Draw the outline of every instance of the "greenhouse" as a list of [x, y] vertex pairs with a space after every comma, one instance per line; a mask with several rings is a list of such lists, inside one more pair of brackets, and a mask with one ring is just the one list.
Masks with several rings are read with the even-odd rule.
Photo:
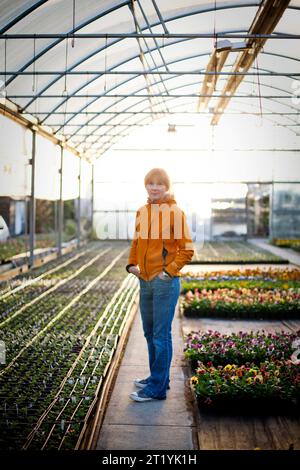
[[89, 451], [129, 451], [186, 452], [187, 457], [203, 451], [300, 450], [300, 30], [300, 0], [101, 0], [0, 0], [0, 451], [8, 451]]

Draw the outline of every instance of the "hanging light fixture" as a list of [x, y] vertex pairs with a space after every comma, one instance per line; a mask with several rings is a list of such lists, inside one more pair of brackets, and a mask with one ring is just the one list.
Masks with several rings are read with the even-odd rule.
[[168, 132], [174, 132], [178, 131], [176, 129], [176, 125], [174, 124], [168, 124]]

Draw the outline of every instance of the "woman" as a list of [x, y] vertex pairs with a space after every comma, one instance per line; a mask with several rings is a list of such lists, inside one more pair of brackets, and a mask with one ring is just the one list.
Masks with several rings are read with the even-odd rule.
[[171, 327], [180, 291], [180, 269], [192, 259], [194, 252], [193, 245], [184, 212], [178, 207], [171, 191], [170, 178], [164, 169], [154, 168], [147, 173], [144, 179], [144, 184], [149, 196], [146, 205], [139, 208], [136, 215], [135, 232], [130, 251], [126, 270], [139, 278], [140, 286], [140, 308], [144, 334], [147, 342], [149, 359], [150, 376], [145, 379], [135, 379], [134, 384], [142, 390], [131, 393], [130, 398], [140, 402], [166, 398], [166, 391], [169, 387], [169, 378], [172, 355], [172, 344]]

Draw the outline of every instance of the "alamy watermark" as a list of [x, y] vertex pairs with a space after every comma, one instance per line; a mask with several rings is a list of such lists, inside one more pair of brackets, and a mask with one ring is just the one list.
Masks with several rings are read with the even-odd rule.
[[199, 247], [204, 246], [205, 225], [204, 221], [196, 211], [188, 209], [184, 212], [175, 205], [173, 207], [167, 204], [151, 204], [150, 214], [145, 206], [141, 207], [138, 211], [125, 208], [120, 209], [119, 207], [113, 208], [109, 211], [103, 211], [104, 214], [95, 219], [95, 233], [97, 237], [102, 240], [119, 239], [131, 242], [134, 237], [144, 239], [148, 239], [156, 240], [161, 238], [165, 240], [172, 239], [180, 239], [184, 238], [188, 241], [196, 242]]

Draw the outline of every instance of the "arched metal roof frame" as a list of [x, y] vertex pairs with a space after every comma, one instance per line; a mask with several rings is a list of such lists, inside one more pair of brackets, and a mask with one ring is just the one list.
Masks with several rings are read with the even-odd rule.
[[0, 30], [0, 34], [4, 34], [6, 32], [15, 25], [23, 19], [42, 5], [48, 1], [49, 0], [41, 0], [36, 3], [32, 5], [32, 6], [25, 10], [12, 20], [4, 27], [1, 29]]
[[[169, 21], [173, 21], [177, 19], [181, 19], [191, 15], [194, 15], [208, 12], [215, 11], [214, 7], [209, 8], [203, 8], [199, 10], [195, 10], [187, 12], [182, 15], [177, 15], [173, 17], [163, 19], [166, 23]], [[5, 29], [7, 32], [11, 26], [19, 21], [26, 16], [27, 13], [32, 11], [42, 5], [46, 1], [40, 1], [27, 10], [24, 14], [18, 16], [18, 18], [12, 21]], [[221, 10], [225, 9], [257, 6], [261, 3], [259, 1], [246, 4], [225, 5], [217, 7], [217, 10]], [[121, 4], [111, 8], [99, 14], [100, 17], [104, 16], [110, 12], [127, 5], [131, 2], [127, 1]], [[36, 61], [40, 57], [47, 52], [59, 42], [64, 39], [60, 39], [50, 45], [43, 51], [36, 56], [35, 59]], [[73, 94], [68, 96], [65, 100], [58, 105], [55, 109], [57, 109], [65, 103], [69, 99], [76, 95], [81, 89], [87, 86], [87, 82], [83, 86], [76, 90]], [[40, 96], [48, 89], [58, 80], [65, 75], [60, 75], [38, 94], [36, 95], [35, 100]], [[87, 22], [86, 20], [84, 24], [77, 26], [73, 31], [72, 29], [72, 33], [79, 30], [88, 24], [94, 21], [98, 18], [94, 16]], [[113, 89], [137, 77], [137, 75], [133, 76], [109, 90], [104, 94], [106, 95], [110, 93]], [[81, 64], [93, 55], [98, 53], [105, 48], [101, 48], [101, 49], [81, 59], [80, 62]], [[275, 55], [289, 59], [299, 61], [299, 59], [286, 56], [280, 54], [272, 54]], [[89, 103], [80, 110], [81, 113], [84, 109], [92, 104], [100, 98], [96, 98], [95, 100]], [[34, 62], [34, 58], [33, 60], [26, 64], [20, 70], [24, 70], [30, 65]], [[112, 117], [100, 125], [96, 129], [110, 122], [115, 116]], [[109, 106], [107, 109], [111, 107], [116, 105], [124, 99], [127, 99], [122, 97], [122, 99]], [[300, 8], [296, 6], [289, 6], [288, 8], [300, 11]], [[163, 24], [159, 21], [149, 26], [153, 27]], [[103, 74], [99, 74], [99, 76], [94, 77], [88, 84], [102, 76]], [[118, 39], [117, 41], [113, 41], [108, 47], [115, 44], [122, 39]], [[175, 41], [164, 46], [172, 45], [177, 42], [182, 42], [180, 41]], [[70, 70], [78, 66], [78, 62], [77, 64], [71, 67]], [[147, 26], [141, 30], [147, 30], [150, 28]], [[112, 66], [114, 68], [120, 66], [120, 64]], [[181, 60], [187, 60], [190, 58], [186, 57]], [[95, 130], [91, 133], [88, 135], [94, 135]], [[87, 124], [91, 122], [95, 118], [93, 117]], [[155, 46], [152, 51], [158, 50]], [[15, 78], [11, 77], [10, 83]], [[31, 104], [32, 103], [28, 103], [25, 109]], [[132, 59], [127, 59], [124, 63], [128, 62], [128, 61]], [[64, 125], [67, 125], [72, 119], [71, 119]], [[80, 129], [86, 126], [86, 124], [80, 127]], [[78, 115], [78, 111], [73, 115]], [[146, 120], [143, 118], [140, 122]], [[183, 39], [184, 42], [188, 39]], [[159, 82], [156, 82], [152, 85], [154, 85]], [[72, 135], [76, 135], [77, 131], [76, 132]], [[177, 78], [174, 76], [170, 78]], [[265, 87], [269, 85], [264, 84]], [[141, 90], [146, 88], [144, 86]], [[3, 32], [3, 28], [0, 32]], [[267, 53], [271, 55], [272, 53]], [[127, 108], [130, 109], [131, 107]]]
[[[99, 125], [87, 136], [84, 137], [89, 137], [93, 135], [96, 136], [102, 137], [106, 134], [96, 134], [97, 130], [102, 127], [109, 126], [108, 122], [112, 120], [116, 116], [112, 116], [109, 120], [105, 121], [105, 123]], [[199, 82], [191, 82], [187, 84], [169, 88], [169, 91], [173, 91], [178, 89], [195, 85]], [[265, 119], [278, 125], [281, 127], [288, 128], [291, 124], [282, 124], [275, 119], [270, 119], [272, 118], [265, 117]], [[272, 86], [268, 84], [261, 84], [261, 87], [271, 88], [280, 91], [285, 92], [285, 90], [277, 87]], [[85, 139], [72, 145], [76, 147], [85, 143]], [[143, 117], [142, 119], [135, 124], [139, 124], [148, 118]], [[250, 81], [244, 80], [243, 82], [251, 85], [254, 84]], [[287, 118], [294, 122], [300, 126], [300, 123], [296, 122], [291, 118]], [[176, 77], [166, 78], [166, 81], [174, 79]], [[154, 117], [153, 115], [154, 119], [152, 120], [160, 119], [160, 116]], [[127, 118], [125, 116], [124, 120], [119, 123], [126, 122]], [[85, 124], [78, 129], [78, 132], [85, 126]], [[132, 127], [129, 124], [128, 128]], [[77, 132], [72, 135], [77, 135]], [[219, 81], [225, 80], [224, 78]], [[147, 107], [143, 108], [147, 110]], [[293, 96], [291, 92], [291, 96]], [[134, 127], [134, 123], [132, 126]], [[129, 135], [128, 134], [122, 136]], [[138, 102], [141, 103], [142, 101]], [[169, 100], [172, 101], [172, 99]], [[179, 105], [182, 106], [182, 104]], [[118, 124], [115, 125], [118, 126]], [[267, 109], [269, 108], [264, 108]], [[296, 109], [298, 108], [293, 108]]]
[[[112, 7], [112, 8], [100, 13], [99, 15], [93, 17], [69, 31], [65, 34], [72, 34], [87, 26], [110, 13], [114, 12], [118, 9], [128, 5], [130, 1], [126, 0], [126, 1], [116, 7]], [[60, 43], [64, 41], [64, 39], [59, 38], [49, 45], [44, 49], [38, 53], [35, 57], [30, 60], [19, 69], [18, 72], [24, 71], [33, 64], [44, 55]], [[90, 58], [95, 54], [97, 54], [103, 50], [105, 50], [106, 46], [103, 46], [102, 48], [95, 52], [90, 55], [84, 57], [75, 65], [71, 67], [67, 71], [71, 70]], [[57, 77], [40, 92], [41, 95], [57, 81], [65, 75], [60, 75]], [[12, 77], [7, 81], [6, 86], [7, 86], [14, 81], [17, 77], [17, 75]], [[113, 40], [111, 44], [107, 44], [107, 48], [112, 45], [122, 40], [122, 38], [114, 41]], [[39, 94], [37, 94], [35, 99], [39, 97]]]
[[[102, 151], [101, 151], [98, 149], [97, 148], [97, 152], [99, 156], [106, 152], [106, 151], [119, 141], [126, 136], [120, 136], [119, 134], [115, 136], [114, 137], [114, 138], [108, 140], [102, 143]], [[265, 120], [272, 121], [271, 118], [268, 118], [264, 117]], [[275, 124], [281, 127], [285, 127], [283, 125], [279, 124]], [[172, 111], [172, 109], [176, 108], [176, 106], [173, 107], [169, 110]], [[148, 118], [143, 118], [140, 122], [147, 119]], [[250, 106], [254, 106], [253, 104], [249, 104]], [[108, 142], [109, 145], [105, 146]], [[129, 133], [126, 134], [126, 135], [127, 136]], [[184, 112], [181, 113], [184, 114]], [[255, 113], [258, 114], [260, 113]]]
[[[91, 136], [96, 136], [99, 134], [96, 134], [97, 130], [101, 128], [103, 126], [107, 126], [109, 122], [115, 118], [113, 115], [110, 119], [105, 122], [105, 124], [102, 124], [96, 127], [93, 132], [92, 132], [87, 136], [84, 137], [88, 138]], [[274, 123], [279, 126], [285, 128], [289, 128], [289, 124], [282, 124], [275, 118], [273, 119], [266, 117], [263, 118], [267, 120]], [[79, 142], [76, 142], [76, 144], [72, 144], [76, 147], [85, 143], [87, 139], [84, 139]], [[178, 87], [173, 88], [170, 90], [174, 90], [178, 88], [182, 88], [188, 86], [194, 85], [196, 83], [191, 83], [183, 86], [182, 85]], [[154, 115], [153, 116], [153, 120], [157, 120], [161, 118], [163, 116], [159, 116], [159, 112], [158, 112]], [[148, 118], [143, 117], [135, 124], [139, 124]], [[249, 105], [252, 103], [245, 103], [241, 101], [235, 101], [235, 103], [245, 104]], [[292, 122], [296, 123], [291, 117], [287, 117], [288, 120], [289, 118]], [[254, 108], [258, 109], [258, 107], [259, 106], [251, 104]], [[122, 122], [126, 122], [127, 118], [123, 118], [125, 119], [119, 123], [120, 124], [122, 124]], [[93, 146], [91, 145], [87, 145], [87, 149], [91, 148]], [[134, 127], [134, 123], [133, 125], [129, 125], [128, 128]], [[265, 107], [265, 110], [267, 110], [271, 112], [271, 110]], [[99, 138], [103, 137], [106, 134], [102, 134]], [[175, 99], [174, 100], [170, 98], [169, 102], [170, 101], [174, 101]], [[144, 110], [148, 109], [148, 107], [145, 107]], [[248, 82], [246, 83], [252, 84], [252, 82]], [[289, 131], [293, 132], [290, 128]], [[178, 105], [182, 107], [182, 104]], [[165, 116], [168, 113], [164, 113]], [[118, 126], [118, 123], [117, 125], [116, 123], [116, 127]], [[130, 106], [129, 108], [126, 109], [130, 109]], [[174, 107], [171, 108], [174, 109]], [[267, 86], [269, 85], [264, 85]]]
[[[178, 15], [165, 19], [164, 22], [174, 21], [188, 17], [193, 15], [217, 11], [226, 9], [235, 8], [252, 7], [259, 6], [259, 0], [258, 1], [248, 4], [226, 5], [206, 8], [188, 12], [182, 15]], [[68, 31], [67, 34], [72, 34], [87, 26], [108, 14], [130, 4], [130, 0], [127, 0], [122, 3], [102, 12], [98, 16], [94, 16], [83, 23]], [[24, 70], [45, 54], [51, 49], [64, 40], [61, 38], [49, 45], [19, 69], [19, 72]], [[36, 9], [32, 7], [19, 16], [15, 21], [12, 21], [10, 25], [0, 30], [0, 35], [7, 31], [18, 22], [25, 18], [27, 14], [29, 14]], [[162, 25], [160, 21], [150, 24], [151, 28]], [[122, 41], [121, 37], [107, 46], [108, 47]], [[7, 81], [6, 85], [9, 85], [17, 76], [13, 76]], [[49, 0], [44, 0], [37, 3], [37, 8]], [[84, 62], [88, 58], [93, 57], [91, 56], [84, 57], [80, 63]], [[140, 29], [142, 31], [149, 30], [148, 26]], [[96, 52], [98, 53], [105, 49], [105, 46]], [[78, 64], [69, 69], [75, 68]], [[62, 74], [58, 79], [62, 77]]]
[[[100, 74], [94, 77], [89, 81], [84, 83], [83, 85], [76, 89], [76, 91], [72, 93], [65, 98], [54, 108], [52, 110], [42, 121], [43, 124], [47, 118], [68, 100], [72, 98], [77, 93], [88, 85], [105, 74]], [[53, 80], [45, 87], [31, 100], [23, 107], [23, 112], [37, 99], [51, 87], [55, 83], [65, 75], [59, 75]], [[95, 55], [101, 53], [106, 48], [101, 46], [101, 48], [84, 57], [78, 61], [72, 66], [67, 69], [67, 73], [71, 71], [88, 60]], [[130, 61], [139, 57], [136, 55], [119, 63], [114, 65], [107, 70], [111, 71], [116, 68], [121, 66]], [[191, 39], [181, 39], [168, 44], [164, 45], [166, 47], [189, 40]], [[222, 33], [244, 33], [244, 30], [231, 30], [229, 31], [222, 31]], [[300, 62], [300, 59], [283, 55], [278, 55], [278, 56], [293, 60]], [[179, 16], [178, 20], [186, 16], [190, 16], [194, 14], [199, 14], [198, 12], [195, 12], [180, 16]], [[113, 42], [106, 47], [108, 48], [116, 43], [123, 40], [121, 39]], [[27, 66], [22, 67], [19, 71], [23, 70], [33, 63], [33, 61], [25, 65]], [[158, 49], [155, 47], [150, 49], [151, 52], [155, 51]], [[137, 75], [135, 75], [128, 80], [135, 79]], [[198, 57], [204, 56], [206, 54], [198, 54]], [[36, 56], [36, 61], [42, 54]], [[94, 101], [90, 101], [89, 105], [93, 104]], [[173, 21], [173, 18], [165, 21]], [[156, 23], [155, 26], [156, 26], [161, 23]], [[242, 5], [245, 7], [250, 5]], [[152, 24], [151, 27], [155, 27]], [[155, 68], [151, 69], [155, 71]], [[144, 29], [149, 29], [148, 27]], [[169, 62], [167, 65], [171, 64]], [[209, 9], [212, 10], [214, 9]], [[280, 34], [282, 33], [277, 33]], [[12, 79], [10, 82], [11, 83]], [[73, 113], [76, 114], [78, 113]]]
[[[70, 95], [48, 114], [42, 121], [43, 123], [49, 117], [69, 99], [75, 96], [81, 89], [87, 87], [87, 82], [82, 87], [78, 88], [75, 92]], [[94, 99], [84, 106], [79, 111], [72, 113], [72, 117], [67, 120], [64, 125], [59, 127], [56, 132], [59, 132], [61, 128], [67, 125], [78, 113], [82, 113], [84, 109], [92, 104], [102, 98], [100, 97]], [[104, 92], [101, 96], [106, 96], [112, 91], [122, 85], [123, 85], [136, 78], [138, 78], [138, 75], [134, 75], [120, 83]], [[206, 53], [202, 54], [197, 54], [197, 56], [190, 56], [175, 60], [167, 63], [169, 65], [193, 58], [209, 55], [211, 53]], [[113, 107], [128, 97], [125, 97], [115, 102], [102, 110], [105, 111]], [[287, 56], [280, 54], [275, 54], [280, 57], [292, 60], [299, 61], [299, 59]], [[108, 70], [113, 70], [113, 69], [122, 65], [128, 61], [129, 60], [123, 61], [112, 67]], [[92, 79], [88, 84], [95, 80], [99, 78], [103, 74], [98, 74], [100, 75]], [[136, 93], [147, 88], [145, 86], [135, 91]], [[273, 53], [263, 52], [263, 54], [269, 55], [273, 55]], [[101, 125], [104, 125], [114, 118], [108, 118], [110, 119]], [[137, 58], [137, 56], [133, 56], [130, 60]], [[266, 71], [273, 72], [272, 71], [264, 69], [260, 69]], [[172, 78], [172, 79], [177, 78], [175, 74]], [[94, 119], [97, 117], [93, 117], [88, 123]], [[76, 132], [70, 136], [70, 138], [77, 133]], [[154, 67], [150, 70], [155, 70], [156, 68]], [[85, 123], [81, 128], [85, 127], [86, 125]], [[169, 79], [164, 79], [165, 82]], [[263, 85], [268, 86], [267, 83]], [[132, 95], [128, 95], [129, 98]], [[134, 104], [139, 104], [139, 102]], [[288, 78], [292, 77], [285, 77]], [[101, 112], [98, 113], [101, 114]]]
[[[76, 27], [74, 30], [68, 33], [75, 32], [90, 24], [100, 18], [112, 12], [129, 4], [131, 2], [127, 1], [117, 6], [107, 10]], [[165, 19], [165, 22], [179, 20], [191, 16], [215, 11], [214, 7], [201, 9], [190, 12]], [[59, 39], [47, 47], [32, 59], [19, 69], [19, 72], [23, 71], [31, 65], [43, 55], [47, 53], [52, 48], [56, 46], [60, 42], [64, 39]], [[23, 107], [23, 112], [37, 99], [55, 83], [65, 75], [61, 74], [53, 80], [37, 94], [35, 96], [32, 100]], [[95, 55], [105, 50], [105, 46], [82, 58], [75, 64], [67, 69], [68, 73]], [[103, 75], [105, 74], [98, 74], [100, 75], [95, 77], [89, 82], [85, 83], [73, 93], [66, 98], [55, 107], [52, 111], [53, 112], [71, 98], [79, 91], [86, 86]], [[217, 7], [216, 11], [226, 9], [252, 7], [259, 5], [259, 2], [254, 2], [250, 4], [225, 5]], [[112, 66], [109, 70], [113, 70], [115, 68], [138, 57], [139, 56], [134, 56], [116, 65]], [[231, 30], [226, 33], [244, 33], [244, 30]], [[186, 41], [188, 39], [182, 39], [184, 40], [175, 41], [164, 46], [167, 47], [178, 42]], [[123, 39], [119, 39], [107, 45], [107, 49], [111, 46], [122, 40]], [[6, 84], [8, 86], [17, 76], [17, 74], [8, 80]], [[159, 21], [150, 25], [151, 28], [162, 24]], [[43, 122], [48, 118], [51, 112], [41, 121]], [[152, 52], [158, 49], [155, 47], [149, 50]], [[150, 29], [147, 25], [142, 31]], [[288, 8], [300, 10], [296, 7], [291, 7]], [[297, 60], [295, 57], [293, 60]]]
[[[254, 113], [253, 111], [253, 114], [260, 115], [258, 105], [255, 105], [252, 103], [247, 102], [247, 103], [240, 101], [236, 101], [234, 102], [243, 105], [247, 104], [246, 105], [257, 109], [258, 111]], [[269, 117], [263, 116], [264, 119], [271, 122], [275, 123], [278, 126], [285, 128], [289, 128], [289, 125], [285, 125], [278, 122], [275, 118], [273, 119]], [[234, 110], [238, 111], [240, 115], [246, 114], [244, 115], [249, 114], [248, 112], [244, 112], [239, 109], [241, 108], [236, 108], [232, 105], [232, 110]], [[147, 119], [149, 119], [148, 117], [144, 117], [139, 120], [136, 124], [140, 124], [141, 123]], [[182, 106], [182, 104], [178, 104], [180, 105], [175, 105], [171, 107], [170, 108], [170, 112], [171, 111], [180, 106]], [[153, 120], [156, 120], [161, 119], [162, 116], [158, 116], [159, 113], [157, 111], [156, 116]], [[272, 116], [273, 112], [271, 109], [265, 107], [265, 110], [269, 111], [269, 112]], [[184, 110], [177, 112], [180, 114], [185, 114]], [[111, 142], [114, 140], [112, 139], [109, 140], [104, 142], [103, 145], [107, 142]], [[126, 117], [125, 119], [118, 124], [120, 124], [125, 121], [126, 121]], [[100, 126], [101, 128], [101, 125], [96, 127], [95, 132]], [[93, 131], [90, 135], [96, 135]], [[165, 112], [163, 117], [167, 116], [167, 112], [166, 114]], [[81, 144], [83, 143], [81, 142], [80, 144], [76, 144], [76, 147]], [[116, 116], [114, 116], [109, 120], [111, 120]], [[300, 126], [300, 123], [295, 124]], [[101, 137], [105, 135], [104, 133]], [[87, 149], [91, 147], [90, 145]], [[286, 119], [290, 119], [292, 118], [288, 118]], [[134, 128], [134, 123], [133, 126]]]
[[[126, 136], [131, 132], [125, 130], [124, 133], [115, 135], [109, 134], [103, 134], [99, 136], [99, 140], [96, 145], [101, 144], [104, 150], [105, 143], [109, 142], [113, 144], [116, 140], [119, 135], [121, 138]], [[256, 108], [256, 112], [250, 113], [249, 111], [241, 112], [240, 108], [236, 108], [232, 105], [232, 111], [238, 111], [230, 114], [234, 114], [247, 115], [251, 114], [259, 116], [260, 114], [257, 106], [247, 102], [247, 105]], [[125, 128], [129, 128], [131, 129], [137, 127], [138, 123], [140, 125], [141, 123], [150, 124], [150, 122], [145, 122], [149, 117], [145, 116], [137, 122], [129, 126], [125, 126]], [[273, 119], [269, 118], [270, 117], [263, 116], [264, 120], [271, 122], [277, 126], [285, 128], [289, 128], [287, 124], [286, 126]], [[84, 146], [85, 150], [94, 149], [96, 148], [95, 142], [91, 143], [87, 142]], [[183, 104], [178, 105], [170, 106], [170, 114], [177, 108]], [[77, 148], [84, 144], [81, 141], [80, 143], [72, 144], [75, 148]], [[181, 110], [175, 113], [178, 114], [185, 114], [185, 110]], [[104, 141], [100, 139], [104, 137], [109, 137], [109, 139]], [[158, 116], [153, 119], [158, 121], [162, 116]], [[89, 134], [88, 138], [93, 135], [97, 138], [97, 134], [93, 134]], [[272, 110], [266, 108], [272, 116]], [[246, 104], [240, 101], [239, 100], [238, 104]], [[118, 127], [118, 125], [114, 125], [116, 126], [111, 127]]]
[[[133, 79], [132, 77], [128, 79], [127, 79], [106, 91], [103, 95], [104, 96], [120, 86], [127, 83], [128, 82]], [[283, 92], [287, 91], [277, 87], [273, 87], [272, 85], [261, 83], [261, 86], [279, 90]], [[186, 60], [197, 56], [190, 56], [169, 63], [169, 64], [181, 61], [182, 60]], [[171, 76], [173, 77], [167, 78], [166, 77], [165, 81], [173, 80], [177, 78], [176, 76]], [[113, 117], [106, 121], [100, 125], [98, 126], [100, 127], [105, 126], [107, 122], [114, 118]], [[142, 87], [135, 91], [138, 93], [146, 88]], [[115, 103], [114, 104], [109, 106], [102, 111], [104, 111], [110, 108], [111, 107], [115, 106]], [[172, 90], [176, 89], [177, 88], [183, 88], [183, 84], [178, 87], [172, 88]], [[160, 83], [162, 81], [156, 81], [153, 85]], [[126, 97], [121, 100], [119, 100], [116, 104], [117, 104], [124, 99], [126, 99]], [[85, 127], [85, 123], [83, 126], [77, 126], [81, 128]], [[185, 86], [190, 86], [193, 84], [191, 83], [190, 83]], [[244, 81], [244, 83], [252, 83], [250, 82]], [[92, 102], [87, 105], [88, 106], [94, 102]], [[134, 76], [135, 79], [138, 76]], [[73, 119], [71, 117], [69, 121]], [[198, 55], [197, 55], [198, 58], [200, 56]], [[202, 55], [206, 55], [208, 54], [204, 54]], [[283, 56], [281, 57], [285, 57], [287, 56]], [[97, 98], [95, 99], [99, 99], [101, 98]], [[68, 125], [67, 123], [64, 125]], [[134, 95], [137, 96], [138, 98], [138, 95]], [[72, 95], [75, 96], [75, 94]]]
[[[258, 106], [252, 103], [246, 103], [237, 101], [234, 103], [245, 105], [245, 104], [250, 107], [252, 107], [258, 110], [257, 112], [256, 112], [252, 114], [260, 115], [260, 114]], [[267, 117], [264, 116], [264, 119], [268, 121], [272, 122], [281, 127], [287, 127], [280, 123], [274, 119]], [[233, 112], [234, 110], [238, 111], [240, 115], [246, 115], [250, 113], [246, 112], [240, 112], [240, 109], [233, 106], [232, 107]], [[112, 141], [119, 136], [117, 135], [113, 138], [103, 142], [103, 146], [107, 143], [112, 143], [110, 142], [116, 143]], [[170, 107], [170, 112], [180, 106], [182, 106], [182, 104], [171, 106]], [[168, 113], [164, 113], [164, 116], [158, 116], [152, 120], [157, 120], [168, 115]], [[138, 121], [138, 123], [140, 123], [147, 119], [147, 117], [145, 117]], [[85, 146], [87, 150], [91, 148], [93, 144]], [[178, 114], [185, 114], [185, 112], [183, 111], [179, 111]], [[83, 143], [79, 143], [81, 144], [74, 145], [75, 149], [76, 148]], [[272, 110], [265, 108], [267, 110], [272, 114], [273, 114]], [[89, 135], [93, 135], [93, 133]], [[129, 133], [125, 134], [128, 135]]]
[[[82, 126], [79, 127], [79, 129], [69, 136], [71, 138], [78, 133], [77, 132], [83, 128], [96, 118], [98, 116], [93, 116], [89, 121]], [[120, 99], [102, 110], [102, 112], [107, 110], [115, 106], [119, 103], [128, 98], [126, 97]], [[167, 63], [169, 65], [187, 60], [195, 56], [190, 57], [186, 57]], [[124, 109], [126, 110], [130, 109], [138, 104], [142, 102], [147, 101], [147, 98], [145, 98]], [[84, 109], [92, 104], [100, 98], [96, 98], [91, 102], [80, 109], [79, 113], [81, 113]], [[65, 126], [75, 117], [78, 113], [72, 113], [72, 117], [65, 122]], [[100, 127], [105, 124], [111, 121], [116, 116], [113, 116], [103, 123], [98, 126]], [[122, 85], [128, 82], [133, 79], [133, 77], [125, 80]], [[143, 87], [136, 91], [137, 92], [144, 90], [147, 87]], [[197, 55], [197, 57], [202, 56], [209, 55], [209, 53], [204, 53], [206, 54]], [[176, 78], [176, 75], [168, 79], [165, 79], [165, 81]], [[269, 69], [259, 69], [267, 72], [271, 72]], [[261, 83], [261, 85], [268, 87], [270, 85]], [[286, 105], [294, 109], [298, 109], [291, 105]], [[121, 85], [120, 83], [113, 89]], [[113, 90], [108, 90], [107, 93], [108, 93]], [[138, 78], [135, 74], [134, 78]], [[90, 135], [94, 135], [93, 131]], [[147, 110], [147, 107], [143, 108]], [[263, 54], [268, 54], [267, 52]], [[285, 78], [290, 78], [289, 76]], [[59, 127], [62, 128], [63, 126]], [[101, 114], [101, 112], [98, 113]], [[117, 116], [117, 111], [116, 114]]]

